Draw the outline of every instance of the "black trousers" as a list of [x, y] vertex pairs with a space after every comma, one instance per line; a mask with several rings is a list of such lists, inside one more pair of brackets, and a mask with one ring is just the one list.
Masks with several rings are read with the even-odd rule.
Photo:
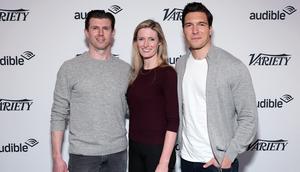
[[[159, 162], [163, 147], [163, 145], [151, 145], [138, 143], [130, 139], [129, 142], [129, 172], [154, 172]], [[170, 158], [169, 165], [169, 172], [172, 172], [174, 169], [176, 160], [176, 156], [175, 149], [174, 149]]]
[[234, 161], [231, 165], [231, 168], [227, 169], [222, 169], [218, 168], [213, 165], [210, 166], [206, 168], [203, 168], [203, 165], [206, 163], [197, 162], [193, 162], [187, 161], [182, 158], [181, 159], [181, 172], [238, 172], [239, 164], [238, 160], [236, 158]]

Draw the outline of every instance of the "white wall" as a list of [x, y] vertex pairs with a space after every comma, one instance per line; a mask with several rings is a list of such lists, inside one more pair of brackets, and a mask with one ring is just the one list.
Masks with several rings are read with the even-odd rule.
[[[0, 11], [0, 130], [0, 172], [28, 171], [35, 172], [41, 171], [46, 172], [51, 172], [51, 157], [49, 127], [50, 113], [53, 92], [57, 71], [63, 61], [71, 58], [87, 49], [84, 40], [84, 20], [74, 20], [75, 12], [83, 13], [93, 9], [109, 9], [113, 5], [118, 5], [123, 10], [116, 14], [116, 35], [113, 53], [117, 54], [130, 64], [131, 42], [134, 28], [137, 24], [146, 19], [153, 19], [160, 22], [165, 32], [168, 44], [168, 50], [171, 61], [185, 53], [185, 49], [180, 20], [177, 20], [181, 10], [188, 1], [176, 0], [157, 1], [119, 0], [110, 1], [92, 0], [88, 1], [70, 0], [63, 1], [55, 0], [47, 1], [29, 0], [25, 1], [11, 0], [1, 0]], [[299, 68], [300, 44], [300, 27], [299, 16], [300, 1], [296, 0], [283, 1], [261, 0], [229, 0], [225, 1], [215, 0], [204, 0], [203, 2], [210, 10], [214, 16], [214, 43], [219, 46], [229, 51], [244, 62], [251, 72], [258, 101], [282, 101], [282, 107], [268, 108], [259, 108], [259, 129], [257, 137], [260, 141], [248, 151], [240, 156], [240, 171], [251, 172], [255, 171], [294, 172], [297, 167], [298, 159], [295, 154], [300, 151], [298, 145], [299, 141], [300, 120], [298, 107], [300, 94]], [[266, 12], [274, 17], [279, 12], [286, 17], [282, 20], [250, 20], [251, 13], [262, 13]], [[252, 56], [258, 59], [276, 58], [275, 65], [259, 65], [261, 61], [255, 61], [253, 65], [249, 65]], [[6, 65], [7, 56], [23, 60], [24, 65]], [[27, 11], [9, 16], [11, 20], [7, 21], [8, 10], [15, 10], [23, 8]], [[293, 7], [297, 10], [290, 15], [283, 11], [288, 5]], [[7, 105], [13, 103], [17, 105], [16, 110], [8, 111]], [[286, 94], [294, 98], [286, 103], [281, 98]], [[65, 144], [64, 152], [67, 160], [67, 144]], [[163, 19], [170, 14], [173, 18]], [[174, 13], [165, 13], [176, 9]], [[25, 56], [28, 60], [21, 56]]]

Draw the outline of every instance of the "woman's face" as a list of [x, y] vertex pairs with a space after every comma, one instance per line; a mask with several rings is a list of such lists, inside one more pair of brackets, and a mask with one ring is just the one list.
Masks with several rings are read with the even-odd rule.
[[158, 36], [156, 31], [150, 28], [143, 28], [139, 30], [137, 36], [137, 47], [140, 54], [144, 60], [149, 59], [154, 57], [157, 58], [158, 48], [160, 44]]

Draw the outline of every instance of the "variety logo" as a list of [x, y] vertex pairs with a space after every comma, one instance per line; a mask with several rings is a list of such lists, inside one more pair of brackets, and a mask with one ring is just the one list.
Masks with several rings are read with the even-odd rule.
[[290, 61], [291, 57], [291, 55], [287, 54], [278, 54], [272, 55], [274, 54], [267, 54], [261, 53], [257, 55], [256, 54], [252, 54], [248, 55], [251, 57], [249, 64], [249, 66], [257, 66], [255, 65], [262, 66], [287, 66], [289, 61]]
[[288, 140], [282, 140], [284, 139], [276, 140], [267, 140], [257, 139], [256, 141], [252, 143], [248, 146], [247, 151], [285, 151], [286, 147], [288, 144]]
[[[74, 17], [75, 20], [82, 20], [86, 19], [87, 15], [88, 12], [75, 12]], [[112, 12], [113, 14], [117, 14], [123, 10], [120, 6], [116, 5], [112, 5], [109, 9], [108, 7], [108, 11]]]
[[35, 139], [31, 138], [26, 141], [27, 142], [21, 143], [9, 143], [5, 145], [2, 145], [0, 148], [0, 153], [11, 152], [18, 152], [16, 153], [24, 152], [28, 152], [29, 148], [35, 147], [39, 142]]
[[249, 19], [252, 20], [285, 20], [286, 16], [286, 15], [290, 15], [297, 11], [297, 9], [292, 6], [287, 6], [282, 9], [284, 10], [267, 10], [264, 12], [251, 12], [250, 15]]
[[167, 21], [165, 20], [170, 21], [170, 20], [173, 21], [181, 21], [182, 19], [182, 14], [183, 10], [178, 8], [171, 9], [168, 8], [163, 10], [165, 12], [164, 16], [163, 21]]
[[177, 60], [181, 57], [183, 56], [181, 55], [178, 57], [169, 57], [167, 60], [169, 64], [174, 65], [176, 64]]
[[0, 9], [0, 21], [26, 21], [27, 19], [28, 13], [29, 15], [29, 10], [24, 9], [10, 10], [4, 9]]
[[0, 59], [0, 65], [3, 66], [15, 66], [24, 65], [25, 61], [25, 60], [29, 60], [35, 56], [36, 55], [32, 52], [30, 51], [26, 51], [21, 54], [22, 55], [16, 56], [4, 56], [1, 58]]
[[26, 99], [18, 100], [1, 99], [0, 100], [0, 111], [30, 111], [30, 109], [33, 103], [33, 100]]
[[294, 99], [291, 95], [287, 94], [283, 95], [280, 99], [264, 99], [260, 101], [257, 102], [257, 108], [282, 108], [284, 103], [288, 103]]

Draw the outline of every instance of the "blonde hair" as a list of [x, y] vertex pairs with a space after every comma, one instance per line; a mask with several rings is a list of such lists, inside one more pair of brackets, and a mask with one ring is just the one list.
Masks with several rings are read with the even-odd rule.
[[160, 59], [161, 62], [159, 66], [168, 66], [167, 57], [168, 59], [167, 50], [167, 45], [163, 31], [159, 23], [153, 20], [149, 19], [138, 24], [134, 32], [133, 40], [132, 45], [132, 69], [131, 73], [130, 84], [132, 84], [138, 75], [138, 74], [143, 66], [143, 59], [140, 54], [138, 50], [137, 43], [137, 37], [139, 30], [145, 28], [149, 28], [153, 30], [157, 33], [160, 44], [157, 54]]

